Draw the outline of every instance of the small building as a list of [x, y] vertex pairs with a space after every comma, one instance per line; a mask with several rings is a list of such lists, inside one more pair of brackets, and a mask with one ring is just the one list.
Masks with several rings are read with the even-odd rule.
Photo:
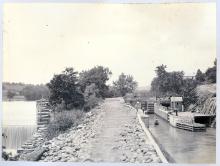
[[182, 97], [171, 97], [170, 100], [170, 106], [172, 110], [178, 110], [176, 111], [180, 112], [184, 111], [183, 105], [183, 101]]

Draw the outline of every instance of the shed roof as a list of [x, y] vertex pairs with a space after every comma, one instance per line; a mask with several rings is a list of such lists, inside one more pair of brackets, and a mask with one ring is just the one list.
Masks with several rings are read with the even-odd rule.
[[172, 97], [170, 98], [171, 102], [182, 102], [183, 101], [182, 97]]

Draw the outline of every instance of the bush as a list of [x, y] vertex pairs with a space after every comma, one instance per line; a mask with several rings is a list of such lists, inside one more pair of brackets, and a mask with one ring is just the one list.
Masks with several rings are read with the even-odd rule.
[[101, 99], [96, 97], [95, 95], [91, 95], [91, 97], [90, 95], [86, 101], [86, 102], [84, 106], [84, 110], [87, 111], [91, 110], [93, 108], [98, 105], [98, 104]]
[[101, 99], [102, 98], [98, 98], [97, 95], [99, 93], [99, 89], [97, 87], [93, 82], [91, 85], [86, 86], [86, 88], [84, 92], [84, 97], [85, 101], [84, 110], [87, 111], [91, 110], [93, 108], [98, 105], [98, 103]]
[[79, 125], [82, 120], [82, 119], [84, 115], [83, 111], [77, 110], [70, 110], [66, 111], [67, 110], [60, 112], [56, 112], [52, 120], [49, 124], [48, 126], [48, 130], [47, 135], [46, 134], [47, 139], [51, 139], [56, 136], [57, 136], [65, 131], [70, 128], [70, 127]]
[[65, 105], [65, 109], [66, 109], [70, 110], [75, 108], [80, 109], [84, 106], [84, 97], [81, 91], [80, 90], [80, 86], [78, 83], [78, 79], [77, 72], [75, 72], [73, 68], [66, 68], [61, 74], [55, 75], [54, 76], [51, 81], [47, 84], [48, 87], [50, 92], [49, 101], [51, 105], [56, 107], [56, 105], [61, 104], [63, 101]]

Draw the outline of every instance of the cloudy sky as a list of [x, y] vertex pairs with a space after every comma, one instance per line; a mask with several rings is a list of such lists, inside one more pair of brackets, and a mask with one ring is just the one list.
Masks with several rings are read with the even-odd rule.
[[4, 6], [3, 35], [4, 40], [3, 55], [3, 81], [14, 82], [35, 83], [33, 84], [46, 83], [52, 78], [54, 73], [59, 73], [66, 67], [73, 67], [78, 71], [85, 70], [97, 65], [102, 65], [110, 68], [113, 73], [111, 81], [117, 79], [118, 75], [122, 72], [133, 75], [138, 82], [140, 86], [148, 86], [155, 75], [154, 71], [157, 65], [166, 64], [168, 71], [177, 70], [183, 70], [186, 75], [193, 75], [199, 67], [203, 71], [212, 66], [216, 55], [216, 18], [215, 3], [209, 3], [165, 4], [74, 4], [37, 3], [19, 4], [7, 4]]

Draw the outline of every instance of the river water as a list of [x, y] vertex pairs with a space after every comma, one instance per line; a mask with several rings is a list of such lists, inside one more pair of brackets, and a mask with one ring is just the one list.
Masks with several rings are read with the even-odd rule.
[[36, 130], [36, 102], [18, 101], [6, 101], [8, 102], [3, 102], [2, 125], [2, 132], [6, 135], [5, 139], [3, 136], [2, 141], [2, 145], [5, 146], [8, 151], [14, 151], [21, 147], [21, 146], [26, 140], [32, 136], [32, 135]]
[[[175, 128], [169, 125], [169, 123], [163, 119], [155, 115], [150, 115], [150, 125], [149, 127], [150, 131], [157, 142], [168, 159], [169, 162], [184, 163], [215, 163], [216, 161], [216, 130], [212, 128], [207, 128], [207, 132], [193, 132]], [[154, 123], [156, 117], [159, 121], [159, 125], [155, 126]]]

